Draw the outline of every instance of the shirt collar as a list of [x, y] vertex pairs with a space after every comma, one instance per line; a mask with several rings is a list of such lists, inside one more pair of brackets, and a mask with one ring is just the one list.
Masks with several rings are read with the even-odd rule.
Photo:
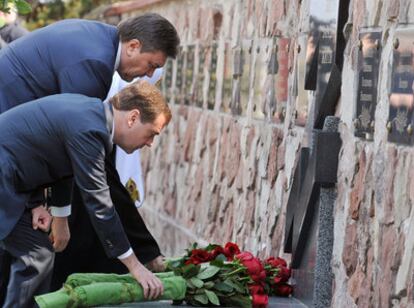
[[117, 70], [119, 67], [121, 55], [122, 43], [123, 42], [119, 41], [118, 49], [117, 50], [116, 59], [114, 67], [114, 71], [118, 71]]

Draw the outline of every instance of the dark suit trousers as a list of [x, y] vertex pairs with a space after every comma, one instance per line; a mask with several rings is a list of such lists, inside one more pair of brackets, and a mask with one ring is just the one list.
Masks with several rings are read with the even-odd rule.
[[53, 248], [46, 233], [39, 230], [33, 230], [32, 225], [32, 216], [30, 210], [26, 210], [12, 231], [2, 242], [3, 246], [0, 270], [0, 306], [5, 299], [3, 308], [17, 308], [36, 307], [34, 300], [34, 295], [38, 295], [49, 292], [50, 283], [52, 275], [54, 253]]
[[[71, 238], [67, 247], [62, 253], [56, 253], [54, 270], [52, 282], [52, 290], [58, 290], [66, 280], [67, 276], [76, 272], [89, 272], [112, 273], [124, 274], [128, 272], [126, 267], [117, 259], [109, 259], [106, 255], [103, 249], [96, 233], [90, 221], [82, 201], [79, 191], [75, 185], [72, 197], [72, 213], [69, 219], [69, 225], [71, 233]], [[148, 230], [128, 192], [120, 181], [119, 176], [112, 161], [108, 160], [106, 164], [107, 181], [110, 188], [111, 197], [115, 207], [131, 245], [140, 262], [144, 264], [152, 260], [161, 255], [159, 247], [157, 243]]]

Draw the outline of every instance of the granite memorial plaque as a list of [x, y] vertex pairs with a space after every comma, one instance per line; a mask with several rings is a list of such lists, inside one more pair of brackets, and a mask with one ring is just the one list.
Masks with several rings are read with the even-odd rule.
[[194, 90], [193, 83], [195, 74], [194, 73], [195, 46], [190, 44], [187, 48], [185, 55], [185, 72], [184, 76], [185, 80], [184, 95], [185, 104], [190, 106], [193, 102], [193, 94]]
[[393, 142], [412, 145], [414, 140], [413, 137], [413, 111], [414, 105], [413, 90], [414, 68], [413, 54], [414, 34], [414, 25], [409, 26], [402, 26], [398, 27], [395, 33], [393, 56], [391, 88], [389, 99], [390, 103], [389, 112], [389, 119], [387, 124], [387, 128], [389, 132], [388, 140]]
[[367, 140], [372, 140], [374, 131], [374, 123], [377, 98], [377, 94], [379, 67], [381, 51], [380, 43], [382, 34], [380, 30], [364, 29], [366, 30], [362, 30], [359, 36], [358, 57], [358, 87], [357, 98], [356, 115], [354, 120], [355, 132], [355, 136], [361, 137]]
[[233, 71], [233, 56], [232, 58], [233, 52], [229, 43], [225, 43], [224, 53], [224, 69], [222, 97], [222, 103], [220, 109], [223, 112], [230, 113], [232, 94]]
[[204, 71], [205, 67], [206, 57], [207, 48], [203, 45], [199, 45], [198, 48], [198, 67], [197, 72], [198, 70], [196, 81], [195, 91], [196, 103], [198, 107], [203, 107], [204, 97], [203, 91], [204, 85], [205, 76]]
[[216, 93], [217, 75], [216, 77], [218, 55], [217, 54], [218, 47], [217, 43], [213, 43], [210, 47], [209, 49], [210, 55], [209, 76], [210, 78], [208, 84], [209, 84], [208, 93], [208, 98], [207, 96], [208, 101], [207, 105], [208, 109], [213, 110], [215, 105], [216, 97]]
[[168, 58], [164, 67], [163, 74], [164, 74], [162, 82], [162, 90], [163, 94], [166, 98], [166, 99], [168, 102], [171, 97], [171, 90], [173, 74], [173, 60], [170, 58]]
[[184, 64], [184, 58], [185, 54], [183, 51], [183, 47], [180, 47], [180, 49], [176, 59], [176, 69], [175, 86], [174, 90], [175, 96], [175, 103], [182, 103], [183, 101], [183, 88], [184, 70], [183, 72]]
[[241, 47], [237, 47], [234, 49], [233, 66], [233, 72], [232, 89], [231, 110], [233, 115], [240, 115], [242, 112], [241, 101], [240, 97], [241, 87], [241, 78], [243, 71], [243, 58], [242, 60], [243, 53]]

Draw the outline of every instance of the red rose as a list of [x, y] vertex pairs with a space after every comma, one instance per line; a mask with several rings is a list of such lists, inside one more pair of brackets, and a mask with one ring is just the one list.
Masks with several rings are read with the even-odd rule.
[[258, 308], [265, 307], [268, 305], [268, 295], [264, 294], [253, 294], [252, 297], [252, 305], [254, 308]]
[[250, 260], [251, 260], [255, 257], [249, 252], [243, 252], [241, 253], [240, 253], [236, 255], [235, 254], [235, 258], [241, 261], [242, 262]]
[[277, 285], [277, 283], [286, 282], [288, 281], [291, 275], [291, 269], [284, 267], [279, 267], [279, 271], [277, 275], [274, 277], [274, 281]]
[[281, 296], [285, 296], [286, 297], [292, 294], [293, 290], [293, 288], [291, 285], [284, 283], [283, 284], [279, 284], [274, 286], [273, 290], [275, 295]]
[[256, 282], [258, 282], [263, 281], [266, 277], [266, 273], [262, 263], [261, 263], [259, 259], [254, 257], [250, 252], [243, 252], [235, 256], [235, 260], [236, 259], [240, 260], [243, 266], [246, 267], [248, 273], [252, 279]]
[[218, 255], [223, 254], [224, 254], [224, 249], [220, 246], [218, 246], [214, 248], [211, 252], [211, 254], [214, 260]]
[[191, 251], [191, 255], [190, 259], [185, 262], [185, 264], [191, 264], [189, 263], [195, 264], [199, 264], [201, 263], [210, 261], [212, 258], [211, 254], [208, 252], [202, 249], [195, 249]]
[[240, 250], [237, 244], [230, 242], [229, 242], [225, 244], [224, 250], [224, 254], [227, 258], [229, 261], [233, 259], [235, 255], [240, 253]]
[[265, 263], [270, 265], [274, 268], [281, 267], [279, 266], [287, 267], [287, 264], [285, 260], [281, 258], [277, 257], [278, 258], [270, 257], [265, 262]]
[[264, 291], [264, 289], [262, 285], [258, 284], [253, 284], [255, 285], [249, 285], [249, 290], [251, 295], [258, 294], [265, 294]]

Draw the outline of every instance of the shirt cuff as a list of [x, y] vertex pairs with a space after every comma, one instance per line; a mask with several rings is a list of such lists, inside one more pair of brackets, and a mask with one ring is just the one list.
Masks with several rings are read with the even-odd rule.
[[133, 252], [132, 248], [129, 248], [129, 250], [116, 258], [120, 259], [119, 260], [125, 259], [126, 258], [133, 254]]
[[66, 205], [68, 206], [60, 207], [52, 206], [50, 207], [51, 213], [52, 216], [57, 217], [66, 217], [71, 215], [71, 205]]

